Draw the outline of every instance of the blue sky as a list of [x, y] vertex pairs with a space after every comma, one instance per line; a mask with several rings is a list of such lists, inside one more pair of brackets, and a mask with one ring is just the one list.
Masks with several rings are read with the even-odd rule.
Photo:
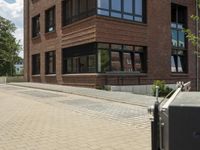
[[[10, 20], [16, 25], [17, 29], [15, 33], [14, 34], [17, 39], [20, 40], [21, 45], [23, 46], [23, 0], [0, 0], [0, 16], [1, 16], [9, 20]], [[20, 56], [23, 56], [23, 53], [21, 53]]]

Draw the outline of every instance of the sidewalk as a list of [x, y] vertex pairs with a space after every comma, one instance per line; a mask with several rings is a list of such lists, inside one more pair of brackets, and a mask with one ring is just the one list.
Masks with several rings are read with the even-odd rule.
[[24, 82], [20, 83], [9, 83], [9, 85], [25, 87], [52, 91], [59, 92], [84, 96], [100, 99], [104, 99], [105, 100], [118, 102], [123, 103], [140, 106], [145, 107], [147, 107], [153, 105], [155, 101], [155, 97], [150, 96], [140, 95], [130, 93], [122, 92], [115, 92], [100, 90], [87, 88], [77, 87], [67, 86], [57, 85], [45, 84], [37, 83]]

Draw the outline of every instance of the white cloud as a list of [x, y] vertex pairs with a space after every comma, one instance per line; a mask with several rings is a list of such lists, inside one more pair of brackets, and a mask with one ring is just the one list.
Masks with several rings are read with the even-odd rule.
[[[19, 39], [22, 46], [23, 44], [23, 0], [16, 0], [16, 2], [14, 3], [9, 3], [3, 0], [0, 0], [0, 16], [1, 16], [9, 20], [10, 20], [16, 25], [17, 29], [15, 33], [16, 34], [14, 34], [17, 39], [18, 41]], [[21, 56], [24, 54], [20, 54]]]

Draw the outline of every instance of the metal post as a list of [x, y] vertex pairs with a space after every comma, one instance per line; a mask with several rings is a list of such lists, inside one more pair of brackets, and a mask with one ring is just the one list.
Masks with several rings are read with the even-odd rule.
[[[197, 65], [196, 63], [197, 69], [197, 91], [199, 91], [199, 39], [198, 41], [199, 37], [199, 21], [197, 18], [196, 23], [196, 29], [197, 43], [196, 47], [197, 59], [197, 63], [196, 61]], [[196, 16], [200, 16], [199, 15], [198, 0], [196, 0]]]
[[159, 103], [160, 102], [156, 101], [154, 107], [154, 112], [153, 114], [154, 118], [152, 122], [151, 121], [152, 135], [152, 150], [160, 150], [160, 138], [159, 123]]

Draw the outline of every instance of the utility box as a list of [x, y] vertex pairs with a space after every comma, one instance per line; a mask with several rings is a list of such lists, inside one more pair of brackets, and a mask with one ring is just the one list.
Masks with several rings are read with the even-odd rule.
[[198, 92], [180, 92], [174, 99], [174, 100], [167, 104], [163, 104], [160, 108], [160, 149], [163, 150], [200, 150], [200, 93]]

